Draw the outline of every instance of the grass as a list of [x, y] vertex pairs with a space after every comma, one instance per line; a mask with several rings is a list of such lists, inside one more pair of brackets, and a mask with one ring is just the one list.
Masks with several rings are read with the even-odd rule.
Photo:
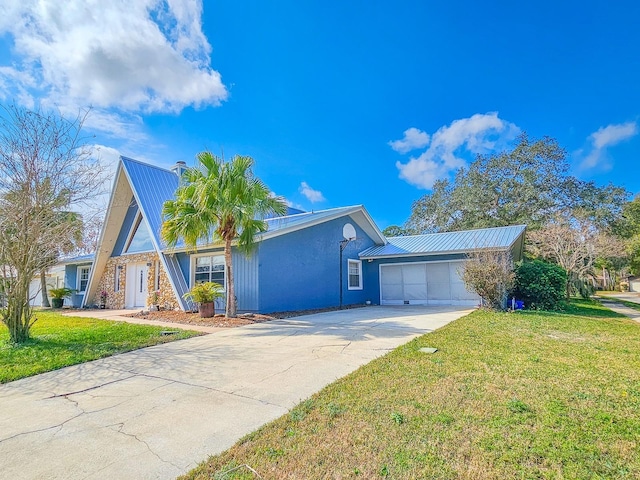
[[166, 328], [76, 317], [68, 317], [54, 312], [43, 311], [35, 313], [38, 319], [32, 328], [32, 339], [22, 345], [12, 345], [9, 341], [8, 329], [0, 323], [0, 384], [37, 374], [140, 348], [195, 336], [198, 332], [186, 331], [182, 330], [173, 335], [160, 335]]
[[[495, 313], [478, 311], [432, 333], [419, 337], [329, 386], [293, 409], [290, 413], [243, 438], [229, 450], [211, 458], [182, 479], [252, 479], [259, 478], [280, 479], [320, 478], [547, 479], [589, 478], [593, 479], [640, 478], [640, 326], [594, 302], [576, 301], [563, 313], [537, 312]], [[438, 347], [436, 354], [421, 353], [419, 347]]]

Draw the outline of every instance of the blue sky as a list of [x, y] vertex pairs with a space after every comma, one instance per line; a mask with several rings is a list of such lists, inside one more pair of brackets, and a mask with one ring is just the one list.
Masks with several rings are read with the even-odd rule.
[[427, 192], [435, 179], [447, 177], [478, 154], [506, 148], [520, 131], [555, 137], [567, 151], [573, 174], [580, 178], [623, 185], [634, 194], [640, 192], [638, 157], [640, 150], [640, 2], [571, 1], [499, 2], [352, 1], [348, 2], [246, 1], [209, 1], [203, 4], [194, 0], [103, 2], [92, 0], [49, 1], [5, 0], [0, 8], [0, 94], [2, 102], [54, 106], [67, 115], [92, 106], [87, 124], [104, 161], [113, 165], [119, 153], [166, 167], [182, 159], [192, 166], [196, 153], [205, 149], [224, 155], [247, 154], [256, 159], [256, 173], [278, 194], [307, 211], [363, 203], [381, 228], [406, 221], [413, 201]]

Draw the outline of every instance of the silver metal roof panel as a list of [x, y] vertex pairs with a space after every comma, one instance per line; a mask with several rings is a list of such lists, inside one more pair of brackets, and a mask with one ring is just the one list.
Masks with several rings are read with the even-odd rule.
[[370, 247], [359, 254], [360, 258], [367, 259], [408, 256], [431, 255], [466, 252], [478, 249], [509, 249], [526, 229], [525, 225], [509, 226], [461, 231], [409, 236], [393, 237], [387, 238], [388, 244]]

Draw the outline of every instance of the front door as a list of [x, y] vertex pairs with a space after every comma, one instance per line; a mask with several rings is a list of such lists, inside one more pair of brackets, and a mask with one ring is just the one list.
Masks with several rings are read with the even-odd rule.
[[127, 268], [126, 290], [125, 301], [125, 307], [128, 308], [145, 307], [147, 302], [148, 292], [147, 277], [148, 279], [148, 268], [146, 263], [141, 263], [137, 264], [129, 264]]

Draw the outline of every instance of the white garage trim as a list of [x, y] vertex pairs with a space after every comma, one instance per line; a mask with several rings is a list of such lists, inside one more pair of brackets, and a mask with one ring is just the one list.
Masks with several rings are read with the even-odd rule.
[[[405, 262], [385, 263], [379, 265], [380, 305], [401, 305], [405, 304], [414, 305], [453, 305], [476, 306], [480, 301], [480, 297], [474, 293], [467, 290], [457, 272], [465, 260], [439, 260], [441, 261]], [[391, 275], [396, 277], [390, 282], [385, 282], [385, 271], [388, 279]], [[435, 271], [429, 272], [430, 268]]]

